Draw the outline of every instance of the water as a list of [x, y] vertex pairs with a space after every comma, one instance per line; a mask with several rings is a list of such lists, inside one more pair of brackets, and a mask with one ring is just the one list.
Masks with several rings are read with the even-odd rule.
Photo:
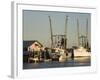
[[48, 62], [34, 63], [23, 63], [23, 69], [36, 69], [49, 68], [54, 68], [67, 67], [73, 67], [86, 66], [91, 66], [91, 61], [90, 57], [78, 57], [80, 58], [75, 58], [73, 59], [69, 58], [65, 61], [67, 62], [62, 62], [54, 61]]

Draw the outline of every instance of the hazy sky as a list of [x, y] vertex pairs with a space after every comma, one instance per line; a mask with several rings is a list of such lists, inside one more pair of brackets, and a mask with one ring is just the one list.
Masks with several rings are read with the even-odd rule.
[[90, 16], [92, 16], [88, 13], [75, 13], [71, 12], [73, 13], [69, 12], [53, 12], [39, 11], [23, 10], [23, 40], [37, 40], [42, 43], [42, 44], [46, 46], [50, 46], [50, 25], [48, 16], [52, 17], [51, 18], [53, 33], [54, 34], [64, 34], [65, 28], [65, 22], [66, 16], [68, 16], [68, 20], [67, 27], [68, 25], [67, 31], [68, 47], [71, 47], [73, 44], [73, 46], [77, 45], [77, 18], [79, 21], [79, 25], [80, 35], [85, 35], [86, 33], [86, 22], [88, 18], [88, 28], [89, 36], [88, 34], [89, 42], [90, 43], [90, 19], [91, 21]]

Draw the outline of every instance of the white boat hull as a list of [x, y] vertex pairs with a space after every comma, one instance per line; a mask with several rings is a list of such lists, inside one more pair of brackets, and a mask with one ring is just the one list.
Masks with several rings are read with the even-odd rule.
[[75, 49], [74, 52], [74, 57], [87, 57], [91, 56], [91, 53], [86, 51], [86, 49], [82, 48], [78, 49]]

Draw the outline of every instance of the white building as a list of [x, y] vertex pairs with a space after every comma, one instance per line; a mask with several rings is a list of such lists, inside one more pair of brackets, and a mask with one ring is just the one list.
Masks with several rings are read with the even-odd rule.
[[40, 50], [43, 46], [40, 42], [36, 41], [33, 42], [33, 43], [28, 46], [28, 51], [32, 51], [30, 52], [36, 51], [40, 51]]

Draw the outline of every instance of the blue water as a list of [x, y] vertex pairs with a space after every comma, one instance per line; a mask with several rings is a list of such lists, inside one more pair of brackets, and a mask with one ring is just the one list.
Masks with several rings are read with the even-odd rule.
[[81, 58], [76, 58], [72, 59], [70, 58], [66, 60], [66, 62], [53, 61], [49, 62], [33, 63], [23, 63], [23, 69], [36, 69], [49, 68], [54, 68], [67, 67], [73, 67], [86, 66], [91, 66], [91, 61], [90, 57], [79, 57]]

